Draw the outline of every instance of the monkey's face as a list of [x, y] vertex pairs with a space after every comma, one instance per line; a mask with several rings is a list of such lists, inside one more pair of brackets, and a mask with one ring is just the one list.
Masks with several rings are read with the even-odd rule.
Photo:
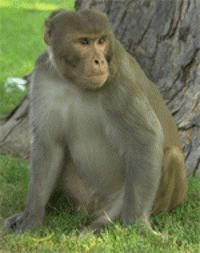
[[[46, 27], [45, 32], [45, 41], [50, 47], [53, 62], [58, 74], [64, 77], [72, 83], [82, 88], [96, 89], [102, 87], [106, 82], [112, 72], [110, 62], [112, 58], [113, 54], [114, 35], [113, 34], [108, 21], [104, 15], [95, 13], [95, 17], [93, 17], [96, 23], [91, 27], [91, 20], [94, 13], [87, 10], [87, 19], [84, 15], [85, 12], [78, 13], [75, 19], [70, 16], [70, 12], [62, 13], [45, 22]], [[100, 15], [97, 19], [96, 15]], [[83, 33], [79, 31], [83, 29]], [[85, 22], [85, 28], [83, 26]]]
[[[109, 68], [108, 59], [109, 39], [106, 35], [102, 34], [92, 35], [76, 33], [70, 41], [66, 37], [66, 43], [64, 42], [65, 45], [61, 51], [53, 50], [53, 60], [55, 64], [57, 71], [63, 76], [68, 79], [73, 83], [83, 88], [87, 88], [96, 89], [103, 86], [107, 80], [109, 76]], [[58, 44], [63, 43], [62, 41]]]

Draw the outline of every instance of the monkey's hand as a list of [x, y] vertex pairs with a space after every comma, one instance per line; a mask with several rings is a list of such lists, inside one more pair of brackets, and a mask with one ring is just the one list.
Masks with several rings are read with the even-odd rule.
[[20, 213], [22, 214], [16, 214], [8, 218], [5, 222], [4, 227], [8, 229], [13, 229], [15, 233], [19, 233], [24, 232], [24, 230], [33, 228], [34, 227], [43, 223], [43, 219], [38, 216], [34, 215], [36, 216], [25, 215], [25, 213]]

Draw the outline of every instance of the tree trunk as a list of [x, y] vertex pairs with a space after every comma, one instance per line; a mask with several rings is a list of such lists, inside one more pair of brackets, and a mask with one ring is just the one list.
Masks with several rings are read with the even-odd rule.
[[[200, 76], [200, 1], [195, 0], [114, 0], [76, 0], [76, 10], [88, 9], [96, 9], [106, 13], [111, 23], [114, 32], [117, 39], [120, 40], [126, 49], [139, 63], [148, 77], [154, 82], [160, 91], [177, 124], [181, 138], [181, 146], [185, 153], [186, 165], [186, 170], [189, 175], [196, 171], [200, 178]], [[8, 117], [6, 121], [1, 127], [3, 131], [3, 142], [0, 148], [0, 152], [16, 152], [20, 157], [29, 156], [30, 152], [30, 141], [31, 137], [28, 120], [28, 114], [29, 100], [27, 95], [18, 108]], [[23, 114], [26, 110], [27, 114]]]
[[31, 135], [29, 119], [29, 105], [30, 101], [29, 96], [29, 89], [27, 93], [21, 102], [20, 105], [10, 112], [5, 119], [1, 121], [0, 130], [0, 140], [1, 138], [0, 147], [0, 154], [7, 154], [12, 153], [17, 157], [27, 160], [30, 156], [31, 144], [30, 146]]

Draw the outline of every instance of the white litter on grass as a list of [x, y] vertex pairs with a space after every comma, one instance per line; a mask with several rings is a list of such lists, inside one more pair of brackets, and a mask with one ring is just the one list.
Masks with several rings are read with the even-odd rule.
[[26, 81], [20, 78], [10, 77], [9, 78], [8, 77], [4, 86], [6, 90], [6, 92], [10, 92], [16, 89], [18, 89], [22, 91], [25, 91], [26, 89], [26, 85], [25, 87]]

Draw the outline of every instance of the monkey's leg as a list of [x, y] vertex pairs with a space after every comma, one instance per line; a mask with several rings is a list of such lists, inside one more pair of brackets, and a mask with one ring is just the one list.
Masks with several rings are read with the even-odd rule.
[[182, 204], [187, 194], [187, 180], [185, 172], [184, 161], [184, 157], [183, 153], [180, 149], [179, 147], [173, 146], [169, 148], [166, 148], [164, 151], [163, 167], [163, 171], [161, 179], [160, 184], [152, 210], [153, 215], [154, 214], [156, 213], [167, 212], [171, 210], [177, 206]]
[[49, 146], [45, 145], [37, 140], [36, 140], [33, 147], [32, 164], [30, 180], [28, 192], [28, 196], [26, 206], [24, 212], [21, 214], [16, 214], [7, 219], [5, 223], [5, 227], [14, 229], [16, 233], [34, 227], [35, 225], [42, 224], [45, 211], [45, 207], [50, 196], [53, 190], [62, 166], [63, 152], [63, 148], [55, 142], [49, 142]]

